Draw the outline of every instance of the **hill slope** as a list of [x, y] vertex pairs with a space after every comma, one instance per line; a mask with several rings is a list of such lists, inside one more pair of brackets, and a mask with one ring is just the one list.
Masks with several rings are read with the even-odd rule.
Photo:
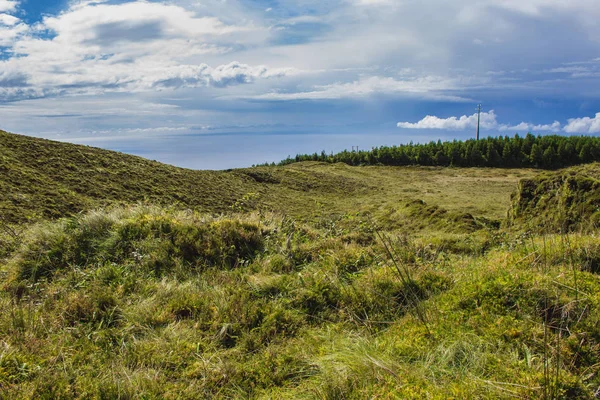
[[453, 168], [385, 167], [352, 168], [343, 164], [326, 165], [322, 163], [306, 162], [284, 167], [263, 167], [226, 171], [196, 171], [174, 167], [137, 157], [111, 151], [0, 132], [0, 208], [5, 219], [11, 222], [22, 222], [30, 219], [55, 218], [113, 203], [128, 204], [143, 202], [191, 208], [199, 211], [217, 213], [229, 211], [233, 208], [248, 210], [258, 208], [280, 212], [305, 220], [321, 218], [323, 213], [343, 214], [349, 212], [366, 211], [389, 215], [395, 214], [393, 209], [415, 200], [423, 200], [431, 205], [494, 219], [503, 218], [512, 191], [519, 178], [534, 176], [532, 170], [457, 169]]
[[273, 172], [239, 170], [226, 172], [188, 170], [117, 152], [0, 132], [0, 207], [9, 221], [22, 222], [29, 217], [57, 218], [110, 203], [128, 203], [143, 202], [172, 205], [217, 213], [228, 211], [247, 194], [264, 191], [265, 186], [294, 191], [318, 191], [326, 193], [354, 193], [357, 187], [351, 178], [316, 172], [307, 177], [298, 170], [287, 172], [280, 170]]
[[128, 202], [147, 201], [168, 204], [178, 203], [190, 207], [219, 211], [224, 210], [252, 186], [237, 175], [215, 172], [186, 170], [128, 155], [99, 149], [10, 134], [0, 131], [0, 206], [11, 221], [23, 221], [28, 214], [54, 218], [71, 214], [110, 202]]

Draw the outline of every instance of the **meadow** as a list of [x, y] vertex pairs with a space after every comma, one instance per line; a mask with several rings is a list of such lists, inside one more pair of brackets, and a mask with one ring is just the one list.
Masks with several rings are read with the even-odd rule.
[[598, 163], [561, 170], [369, 166], [355, 167], [339, 163], [305, 162], [218, 172], [185, 170], [117, 153], [0, 133], [0, 206], [0, 398], [13, 399], [163, 399], [280, 399], [451, 398], [592, 399], [600, 396], [600, 240], [597, 235], [598, 209]]

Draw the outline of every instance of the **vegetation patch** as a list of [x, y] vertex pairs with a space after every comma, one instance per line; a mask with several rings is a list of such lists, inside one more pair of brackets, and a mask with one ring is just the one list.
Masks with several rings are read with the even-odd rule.
[[177, 268], [181, 270], [199, 270], [212, 267], [233, 268], [252, 259], [263, 248], [263, 233], [259, 225], [230, 219], [212, 219], [191, 214], [167, 212], [154, 208], [124, 210], [119, 209], [109, 213], [93, 213], [60, 221], [56, 223], [42, 223], [32, 228], [27, 239], [16, 252], [11, 265], [19, 279], [28, 279], [34, 282], [42, 278], [50, 278], [58, 270], [69, 268], [84, 269], [108, 263], [128, 265], [143, 274], [161, 275]]
[[549, 232], [567, 232], [577, 230], [596, 230], [600, 222], [600, 183], [598, 179], [600, 168], [598, 164], [578, 167], [550, 173], [541, 174], [535, 178], [523, 180], [519, 183], [517, 192], [512, 196], [512, 204], [508, 214], [508, 221], [509, 225]]

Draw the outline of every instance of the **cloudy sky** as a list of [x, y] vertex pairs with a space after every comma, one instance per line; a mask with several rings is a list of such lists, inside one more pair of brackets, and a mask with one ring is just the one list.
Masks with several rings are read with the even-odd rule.
[[304, 152], [327, 151], [443, 139], [464, 139], [474, 135], [476, 104], [483, 103], [482, 127], [484, 136], [522, 133], [600, 134], [600, 8], [595, 0], [271, 0], [176, 0], [170, 1], [0, 0], [0, 130], [114, 149], [186, 167], [216, 169], [247, 166]]

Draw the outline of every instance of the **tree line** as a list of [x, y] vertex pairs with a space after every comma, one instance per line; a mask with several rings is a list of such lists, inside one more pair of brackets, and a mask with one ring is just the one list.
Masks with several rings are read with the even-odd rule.
[[515, 168], [529, 167], [547, 169], [560, 168], [589, 162], [600, 161], [600, 138], [589, 136], [567, 136], [551, 135], [545, 136], [528, 134], [524, 137], [517, 135], [512, 137], [506, 136], [490, 137], [479, 140], [453, 141], [434, 141], [424, 144], [409, 143], [400, 145], [375, 147], [370, 150], [352, 151], [345, 150], [336, 154], [325, 152], [288, 157], [277, 164], [263, 164], [281, 166], [303, 161], [317, 161], [331, 163], [344, 163], [355, 166], [364, 165], [378, 165], [401, 166], [409, 165], [471, 167], [492, 167]]

